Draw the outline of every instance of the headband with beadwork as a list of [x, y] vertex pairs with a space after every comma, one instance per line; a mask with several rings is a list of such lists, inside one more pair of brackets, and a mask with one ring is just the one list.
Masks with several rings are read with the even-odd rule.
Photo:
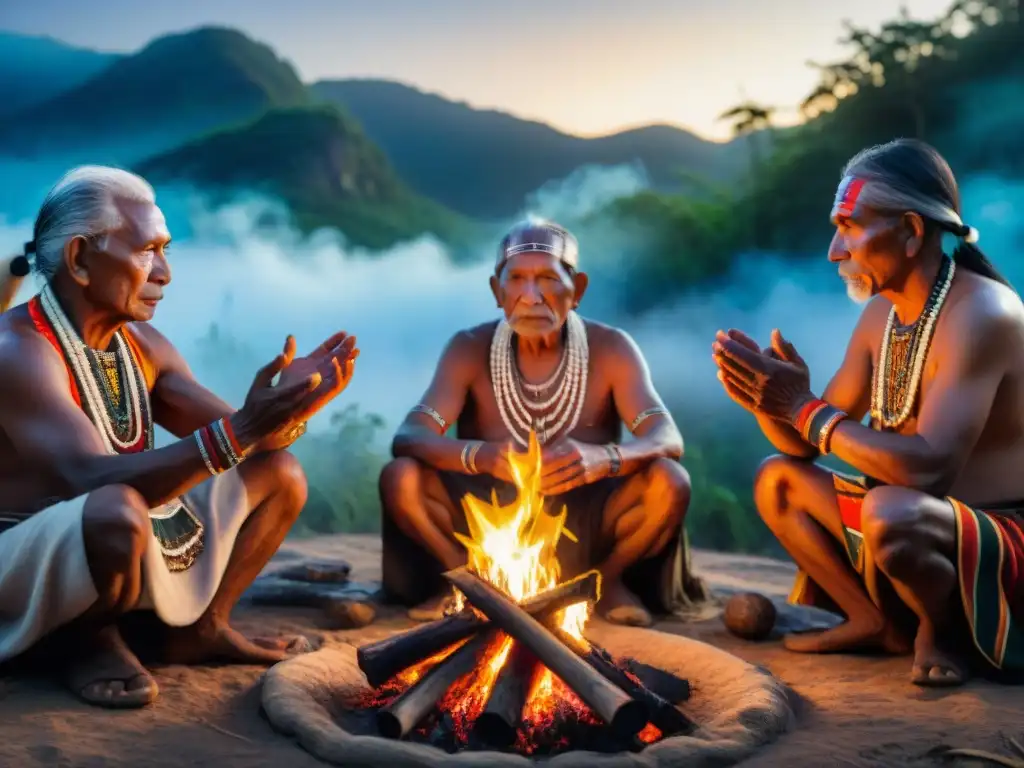
[[900, 189], [876, 179], [866, 179], [852, 174], [842, 179], [838, 187], [830, 219], [849, 218], [864, 207], [882, 211], [889, 210], [913, 211], [943, 225], [952, 233], [970, 243], [977, 242], [979, 235], [977, 230], [966, 225], [955, 210], [942, 202], [916, 192]]
[[496, 272], [500, 271], [506, 261], [513, 256], [520, 253], [535, 252], [548, 253], [554, 256], [571, 269], [578, 270], [579, 252], [577, 240], [571, 233], [559, 226], [550, 222], [527, 222], [513, 228], [503, 239], [499, 247], [495, 267]]

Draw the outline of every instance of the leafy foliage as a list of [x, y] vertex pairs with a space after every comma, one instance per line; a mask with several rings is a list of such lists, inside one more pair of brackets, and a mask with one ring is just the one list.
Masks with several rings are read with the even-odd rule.
[[373, 448], [379, 445], [384, 422], [377, 414], [361, 414], [358, 405], [350, 405], [331, 417], [330, 432], [309, 434], [293, 447], [293, 451], [305, 470], [310, 491], [309, 500], [299, 519], [300, 533], [375, 532], [380, 531], [380, 505], [377, 480], [388, 458], [383, 450]]
[[[993, 128], [964, 142], [959, 137], [979, 119], [974, 110], [965, 107], [978, 103], [975, 94], [997, 86], [1002, 100], [989, 99], [980, 103], [987, 110], [1007, 110], [1024, 101], [1024, 61], [1019, 0], [965, 0], [955, 3], [943, 17], [930, 21], [913, 20], [905, 11], [875, 32], [847, 23], [842, 41], [852, 51], [848, 59], [826, 65], [810, 64], [821, 72], [820, 83], [800, 106], [809, 121], [785, 132], [771, 129], [772, 108], [754, 103], [741, 104], [721, 117], [733, 121], [736, 132], [750, 138], [751, 172], [745, 182], [731, 191], [698, 200], [682, 194], [645, 193], [613, 204], [608, 212], [625, 226], [658, 233], [652, 248], [639, 259], [641, 267], [628, 278], [642, 286], [659, 285], [663, 300], [727, 272], [737, 252], [771, 249], [796, 254], [819, 250], [828, 237], [827, 214], [843, 165], [861, 149], [902, 136], [918, 137], [935, 144], [961, 173], [986, 169], [1010, 174], [1024, 171], [1024, 133]], [[770, 134], [770, 153], [756, 154], [765, 148], [753, 139]]]

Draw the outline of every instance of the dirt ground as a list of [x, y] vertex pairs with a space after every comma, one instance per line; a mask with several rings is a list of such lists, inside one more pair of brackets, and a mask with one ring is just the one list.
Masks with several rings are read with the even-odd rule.
[[[954, 691], [924, 691], [909, 684], [909, 658], [814, 657], [789, 654], [776, 642], [748, 643], [728, 635], [718, 618], [695, 623], [663, 622], [656, 628], [700, 639], [766, 668], [800, 694], [804, 702], [799, 728], [742, 765], [796, 767], [941, 765], [925, 754], [942, 744], [1012, 755], [1005, 738], [1024, 738], [1024, 690], [976, 680]], [[86, 706], [52, 683], [20, 678], [0, 680], [0, 767], [78, 766], [217, 766], [223, 768], [324, 765], [275, 732], [259, 714], [260, 669], [252, 667], [191, 668], [165, 667], [154, 670], [162, 695], [151, 707], [141, 711], [102, 711]], [[360, 643], [411, 626], [399, 610], [384, 609], [373, 624], [360, 630], [329, 631], [319, 610], [239, 608], [235, 624], [246, 632], [298, 632], [317, 635], [326, 644]], [[790, 564], [764, 559], [696, 551], [696, 566], [715, 587], [753, 590], [776, 597], [787, 594], [794, 570]], [[271, 567], [303, 558], [344, 559], [353, 566], [352, 581], [379, 580], [379, 539], [371, 536], [331, 536], [286, 544]]]

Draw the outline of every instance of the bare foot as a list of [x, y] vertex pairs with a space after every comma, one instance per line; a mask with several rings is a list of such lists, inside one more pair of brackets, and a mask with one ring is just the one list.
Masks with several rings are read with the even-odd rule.
[[76, 654], [65, 671], [65, 682], [83, 701], [96, 706], [119, 709], [143, 707], [155, 700], [159, 692], [157, 683], [125, 643], [115, 625], [103, 629], [87, 642], [87, 647]]
[[911, 651], [910, 643], [889, 622], [861, 621], [848, 621], [828, 630], [789, 634], [783, 638], [783, 646], [790, 651], [801, 653], [838, 653], [861, 650], [878, 650], [895, 655], [905, 655]]
[[625, 587], [621, 580], [616, 579], [605, 584], [602, 589], [603, 593], [596, 607], [599, 613], [608, 621], [612, 623], [632, 626], [649, 627], [653, 622], [651, 614], [646, 610], [638, 597]]
[[455, 596], [452, 590], [444, 589], [442, 591], [416, 606], [409, 609], [407, 613], [408, 617], [416, 621], [434, 621], [443, 618], [455, 606]]
[[303, 636], [260, 637], [248, 638], [227, 624], [196, 624], [189, 627], [171, 630], [168, 637], [168, 646], [164, 655], [166, 663], [191, 665], [210, 663], [221, 663], [270, 665], [314, 649], [309, 640]]
[[915, 641], [914, 658], [911, 676], [912, 683], [925, 687], [950, 687], [962, 685], [966, 681], [968, 674], [965, 665], [953, 654], [941, 650], [935, 641], [933, 632], [923, 627], [919, 631]]

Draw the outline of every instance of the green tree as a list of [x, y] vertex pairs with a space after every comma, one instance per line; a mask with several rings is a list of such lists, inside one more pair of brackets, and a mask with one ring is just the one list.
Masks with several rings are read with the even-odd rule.
[[[746, 140], [750, 154], [748, 193], [754, 199], [761, 184], [761, 179], [769, 149], [765, 144], [770, 142], [776, 108], [750, 101], [746, 101], [722, 113], [718, 120], [731, 122], [734, 137]], [[749, 220], [750, 232], [749, 237], [755, 247], [770, 247], [771, 243], [763, 234], [766, 230], [762, 225], [760, 208], [755, 204], [751, 206]]]

